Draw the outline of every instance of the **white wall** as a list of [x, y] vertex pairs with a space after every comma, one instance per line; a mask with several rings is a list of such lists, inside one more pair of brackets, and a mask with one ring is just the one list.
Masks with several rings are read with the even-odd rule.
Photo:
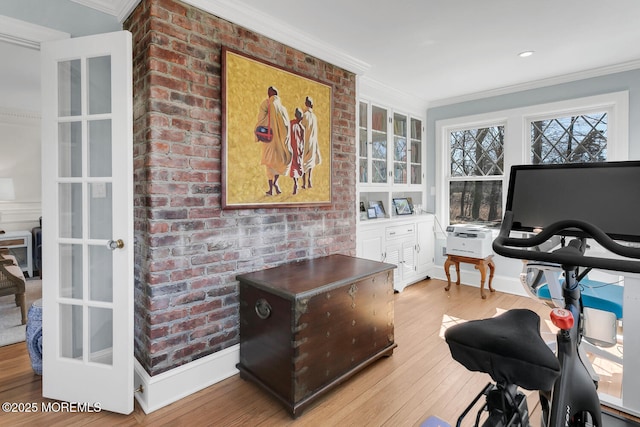
[[0, 202], [0, 228], [7, 231], [28, 230], [38, 225], [41, 214], [41, 151], [40, 118], [39, 113], [0, 107], [0, 177], [4, 178], [8, 177], [13, 178], [16, 198], [12, 201]]
[[74, 36], [80, 36], [121, 30], [122, 26], [116, 17], [90, 8], [69, 0], [2, 0], [0, 4], [0, 56], [4, 59], [0, 64], [0, 140], [0, 177], [13, 177], [16, 199], [10, 202], [0, 202], [0, 229], [9, 230], [29, 230], [38, 224], [41, 216], [41, 198], [40, 61], [39, 42]]

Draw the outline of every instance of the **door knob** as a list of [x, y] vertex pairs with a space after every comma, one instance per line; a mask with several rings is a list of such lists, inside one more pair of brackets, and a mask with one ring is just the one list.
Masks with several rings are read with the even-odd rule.
[[122, 239], [117, 239], [119, 240], [110, 240], [107, 244], [107, 245], [110, 250], [121, 249], [124, 247], [124, 243]]

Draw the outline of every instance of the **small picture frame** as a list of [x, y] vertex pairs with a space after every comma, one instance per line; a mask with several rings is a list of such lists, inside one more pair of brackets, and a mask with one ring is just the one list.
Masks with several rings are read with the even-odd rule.
[[376, 209], [372, 207], [367, 209], [367, 218], [369, 219], [373, 219], [377, 218], [377, 216]]
[[394, 198], [393, 201], [397, 215], [409, 215], [413, 214], [413, 209], [412, 205], [409, 200], [410, 199], [404, 198]]
[[382, 202], [380, 201], [369, 201], [369, 207], [375, 209], [377, 219], [378, 218], [385, 218], [386, 215], [384, 207]]

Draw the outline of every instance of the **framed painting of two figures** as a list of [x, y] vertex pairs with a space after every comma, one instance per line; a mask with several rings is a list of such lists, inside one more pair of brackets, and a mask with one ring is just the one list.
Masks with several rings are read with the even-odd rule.
[[223, 78], [222, 208], [256, 208], [331, 205], [331, 126], [332, 88], [328, 85], [224, 47], [222, 52]]

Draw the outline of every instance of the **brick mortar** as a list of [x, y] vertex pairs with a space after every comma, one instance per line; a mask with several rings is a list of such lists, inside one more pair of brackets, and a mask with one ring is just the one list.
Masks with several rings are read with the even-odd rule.
[[[150, 375], [155, 375], [234, 345], [239, 342], [238, 293], [236, 275], [293, 261], [338, 253], [355, 255], [355, 201], [356, 169], [355, 142], [356, 122], [355, 75], [304, 53], [175, 0], [151, 0], [141, 2], [123, 26], [134, 34], [134, 210], [136, 243], [135, 264], [135, 355]], [[327, 207], [221, 210], [221, 46], [229, 47], [331, 85], [333, 94], [332, 119], [332, 205]]]

